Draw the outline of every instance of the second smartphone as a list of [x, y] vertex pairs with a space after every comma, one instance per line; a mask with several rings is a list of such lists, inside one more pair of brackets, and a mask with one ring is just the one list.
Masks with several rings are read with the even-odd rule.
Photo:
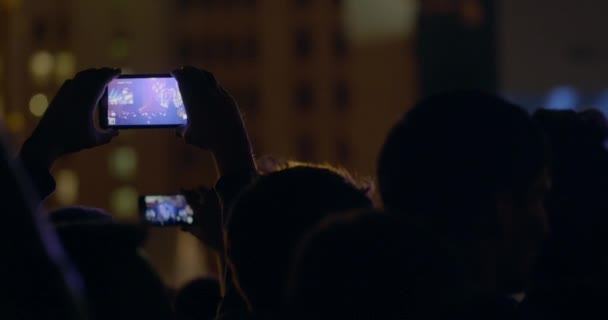
[[144, 195], [139, 197], [139, 209], [141, 217], [145, 224], [155, 226], [186, 226], [194, 224], [194, 213], [192, 209], [188, 204], [185, 197], [182, 195]]

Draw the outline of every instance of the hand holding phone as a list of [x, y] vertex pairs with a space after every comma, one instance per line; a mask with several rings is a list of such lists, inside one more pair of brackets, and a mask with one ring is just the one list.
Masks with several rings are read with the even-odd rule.
[[69, 79], [64, 83], [50, 103], [46, 111], [31, 135], [24, 144], [21, 155], [36, 161], [41, 164], [49, 167], [56, 160], [62, 156], [80, 151], [84, 149], [96, 147], [110, 142], [118, 133], [112, 130], [99, 131], [95, 128], [94, 113], [95, 108], [107, 85], [120, 74], [120, 69], [103, 68], [85, 70], [76, 74], [73, 79]]
[[194, 213], [192, 209], [188, 204], [185, 197], [182, 195], [144, 195], [139, 198], [140, 215], [145, 224], [156, 226], [191, 226], [194, 222]]
[[179, 85], [189, 116], [187, 125], [179, 128], [178, 133], [187, 143], [212, 152], [221, 175], [250, 170], [255, 170], [255, 164], [249, 139], [237, 103], [230, 95], [218, 82], [212, 73], [192, 67], [183, 67], [172, 72]]
[[122, 75], [110, 82], [100, 102], [99, 114], [100, 126], [104, 128], [163, 128], [184, 126], [187, 122], [187, 114], [177, 82], [171, 75], [165, 74], [158, 75]]

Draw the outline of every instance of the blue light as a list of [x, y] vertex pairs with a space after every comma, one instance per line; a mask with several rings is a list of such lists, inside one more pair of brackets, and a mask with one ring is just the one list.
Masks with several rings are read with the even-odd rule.
[[561, 86], [553, 89], [547, 96], [545, 104], [545, 108], [549, 109], [558, 110], [567, 110], [576, 108], [580, 100], [580, 98], [577, 92], [573, 87], [567, 86]]
[[608, 116], [608, 90], [603, 90], [598, 96], [595, 100], [593, 104], [593, 107], [597, 108], [599, 110], [606, 116]]

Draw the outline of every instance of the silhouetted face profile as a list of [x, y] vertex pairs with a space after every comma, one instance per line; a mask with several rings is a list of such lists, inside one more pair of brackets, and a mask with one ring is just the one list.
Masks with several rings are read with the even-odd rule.
[[463, 257], [473, 260], [469, 262], [486, 271], [485, 280], [488, 286], [504, 293], [522, 290], [540, 241], [546, 231], [543, 203], [543, 198], [549, 183], [546, 173], [545, 146], [541, 132], [522, 109], [495, 96], [472, 92], [461, 92], [434, 96], [420, 102], [398, 122], [387, 137], [379, 159], [378, 176], [381, 195], [386, 207], [415, 219], [426, 225], [443, 238]]

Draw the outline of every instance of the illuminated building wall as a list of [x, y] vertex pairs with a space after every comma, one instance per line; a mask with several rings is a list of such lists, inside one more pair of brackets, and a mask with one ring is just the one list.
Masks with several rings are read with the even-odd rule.
[[372, 6], [369, 1], [268, 0], [264, 1], [178, 1], [172, 38], [175, 42], [174, 61], [204, 67], [213, 71], [225, 86], [238, 100], [244, 112], [248, 128], [258, 155], [270, 155], [342, 165], [364, 176], [373, 176], [379, 148], [389, 128], [399, 116], [416, 98], [415, 73], [412, 44], [410, 38], [417, 7], [415, 1], [374, 1]]
[[451, 1], [435, 0], [421, 1], [421, 14], [418, 24], [417, 47], [420, 75], [420, 93], [425, 96], [440, 92], [467, 89], [476, 89], [493, 92], [497, 89], [498, 75], [496, 44], [496, 22], [494, 10], [495, 0], [455, 0]]

